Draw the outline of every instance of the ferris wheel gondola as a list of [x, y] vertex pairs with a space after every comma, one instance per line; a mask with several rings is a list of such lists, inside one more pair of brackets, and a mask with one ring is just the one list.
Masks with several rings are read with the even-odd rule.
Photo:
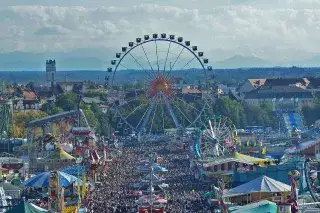
[[107, 70], [112, 72], [109, 78], [110, 86], [109, 92], [116, 95], [116, 99], [113, 103], [118, 124], [125, 124], [126, 129], [145, 135], [156, 133], [164, 133], [166, 129], [176, 128], [180, 129], [197, 126], [201, 116], [208, 107], [207, 100], [208, 91], [207, 80], [207, 72], [212, 70], [212, 66], [207, 66], [209, 60], [204, 57], [204, 53], [199, 51], [197, 46], [192, 46], [190, 41], [184, 41], [184, 37], [178, 37], [164, 33], [160, 34], [145, 35], [143, 38], [137, 38], [133, 41], [128, 42], [128, 46], [121, 47], [121, 52], [116, 53], [115, 58], [110, 61], [112, 66]]

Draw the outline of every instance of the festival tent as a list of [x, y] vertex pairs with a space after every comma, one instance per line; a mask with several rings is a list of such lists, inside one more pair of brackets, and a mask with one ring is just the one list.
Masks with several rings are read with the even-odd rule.
[[272, 162], [268, 159], [266, 159], [258, 158], [246, 155], [236, 152], [233, 155], [233, 156], [235, 159], [239, 159], [251, 162], [251, 163], [255, 163], [264, 164], [266, 162]]
[[[260, 176], [260, 177], [239, 186], [231, 189], [225, 193], [224, 197], [229, 197], [229, 198], [234, 200], [234, 202], [241, 201], [241, 202], [245, 201], [249, 201], [248, 199], [250, 198], [250, 201], [254, 201], [260, 200], [273, 197], [275, 193], [279, 193], [284, 195], [285, 193], [290, 193], [291, 191], [291, 186], [290, 186], [279, 181], [273, 179], [266, 176]], [[250, 195], [248, 198], [247, 195]]]
[[75, 159], [74, 157], [69, 154], [61, 148], [58, 148], [54, 150], [52, 154], [51, 154], [45, 159], [61, 160], [71, 160]]
[[[240, 164], [244, 164], [251, 165], [257, 164], [261, 166], [265, 166], [268, 161], [268, 165], [274, 164], [273, 163], [270, 159], [266, 159], [258, 158], [247, 155], [242, 154], [237, 152], [235, 152], [229, 155], [218, 157], [213, 160], [204, 161], [203, 163], [203, 167], [206, 168], [212, 167], [216, 165], [228, 164], [228, 163], [232, 162]], [[230, 169], [232, 168], [227, 168]]]
[[12, 209], [9, 210], [5, 213], [39, 213], [48, 212], [47, 210], [43, 209], [32, 204], [27, 202], [23, 202], [21, 203], [17, 206]]
[[277, 213], [277, 205], [274, 203], [266, 200], [262, 200], [262, 201], [254, 203], [249, 204], [244, 206], [233, 208], [234, 209], [233, 211], [230, 207], [229, 211], [232, 213], [255, 213], [260, 212]]
[[[24, 182], [23, 181], [23, 186], [28, 187], [49, 187], [50, 173], [50, 171], [46, 172], [44, 172], [37, 175], [31, 178]], [[66, 187], [75, 182], [79, 182], [77, 181], [83, 182], [77, 178], [76, 177], [65, 173], [60, 171], [58, 171], [59, 176], [59, 180], [60, 186], [65, 187]]]

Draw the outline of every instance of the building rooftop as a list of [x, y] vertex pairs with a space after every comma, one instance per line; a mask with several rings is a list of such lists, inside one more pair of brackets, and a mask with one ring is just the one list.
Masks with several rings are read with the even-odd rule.
[[37, 99], [37, 95], [34, 93], [36, 92], [34, 92], [29, 89], [28, 89], [24, 88], [26, 89], [21, 89], [22, 95], [23, 93], [23, 98], [29, 100], [35, 100]]
[[263, 86], [265, 87], [270, 86], [281, 86], [296, 85], [294, 84], [300, 83], [302, 85], [307, 86], [309, 82], [307, 78], [273, 78], [268, 78], [270, 79], [266, 79]]
[[202, 94], [202, 91], [201, 91], [197, 89], [193, 89], [186, 88], [182, 89], [182, 94]]
[[293, 86], [284, 86], [282, 87], [260, 88], [246, 93], [244, 99], [254, 99], [283, 98], [293, 98], [291, 97], [298, 98], [313, 98], [313, 96], [311, 92], [305, 89], [299, 87]]
[[253, 87], [256, 88], [257, 88], [264, 85], [266, 80], [267, 79], [248, 79], [248, 80]]

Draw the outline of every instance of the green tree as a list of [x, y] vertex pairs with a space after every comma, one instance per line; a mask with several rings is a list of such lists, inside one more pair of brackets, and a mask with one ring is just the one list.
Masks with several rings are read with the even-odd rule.
[[60, 113], [64, 111], [61, 107], [58, 107], [53, 104], [46, 103], [42, 105], [41, 110], [45, 112], [49, 115], [52, 115]]
[[63, 93], [65, 94], [58, 95], [56, 99], [56, 106], [61, 108], [65, 111], [68, 111], [76, 109], [78, 105], [79, 99], [75, 93]]
[[13, 114], [14, 128], [14, 136], [17, 137], [26, 137], [26, 124], [31, 121], [34, 120], [39, 119], [43, 117], [47, 116], [47, 113], [40, 111], [28, 111], [26, 112], [16, 112]]

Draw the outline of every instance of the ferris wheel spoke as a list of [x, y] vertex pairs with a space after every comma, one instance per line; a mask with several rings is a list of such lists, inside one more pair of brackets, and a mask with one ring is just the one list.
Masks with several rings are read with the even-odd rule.
[[155, 105], [155, 109], [152, 117], [150, 129], [149, 134], [151, 134], [153, 124], [156, 112], [157, 108], [157, 105]]
[[187, 62], [181, 69], [182, 71], [186, 66], [190, 67], [190, 63], [195, 59], [197, 58], [195, 56]]
[[136, 100], [140, 98], [139, 96], [134, 97], [136, 98], [131, 99], [128, 101], [127, 101], [124, 103], [116, 107], [119, 107], [117, 108], [122, 107], [130, 103], [131, 102]]
[[159, 63], [158, 50], [158, 45], [156, 40], [155, 39], [156, 50], [157, 64], [157, 69], [158, 73], [160, 69], [159, 67]]
[[137, 127], [137, 129], [139, 125], [142, 120], [143, 120], [143, 121], [142, 125], [140, 129], [141, 129], [143, 132], [145, 128], [152, 112], [152, 111], [156, 104], [156, 97], [158, 96], [155, 96], [152, 100], [149, 106], [144, 114], [145, 116], [146, 114], [145, 118], [144, 115], [139, 122]]
[[197, 111], [197, 112], [201, 112], [193, 106], [182, 99], [178, 97], [175, 97], [175, 98], [188, 106], [193, 109]]
[[137, 107], [130, 113], [125, 117], [125, 119], [129, 118], [132, 114], [136, 112], [136, 110], [137, 110], [146, 104], [141, 104]]
[[128, 70], [131, 70], [129, 68], [121, 63], [120, 66]]
[[177, 108], [180, 113], [184, 116], [187, 121], [191, 124], [191, 122], [188, 117], [184, 114], [180, 108], [174, 104], [172, 105]]
[[165, 130], [165, 126], [164, 113], [164, 106], [165, 105], [161, 104], [162, 118], [162, 126], [163, 132]]
[[151, 76], [150, 73], [148, 73], [146, 69], [142, 66], [136, 58], [129, 52], [129, 54], [134, 60], [137, 65], [138, 63], [138, 65], [148, 76], [148, 78], [152, 78], [152, 74]]
[[170, 66], [170, 69], [167, 75], [169, 75], [173, 69], [176, 63], [179, 59], [181, 55], [185, 48], [183, 47], [180, 52], [173, 64], [174, 65]]
[[171, 44], [172, 43], [170, 40], [169, 45], [169, 47], [168, 47], [165, 61], [164, 66], [163, 72], [165, 72], [166, 68], [167, 61], [169, 52], [170, 52]]
[[172, 118], [177, 129], [179, 127], [179, 123], [173, 111], [168, 99], [165, 94], [161, 93], [163, 99]]
[[147, 54], [143, 45], [142, 43], [141, 46], [141, 47], [147, 60], [152, 71], [154, 72], [154, 70], [151, 64]]

